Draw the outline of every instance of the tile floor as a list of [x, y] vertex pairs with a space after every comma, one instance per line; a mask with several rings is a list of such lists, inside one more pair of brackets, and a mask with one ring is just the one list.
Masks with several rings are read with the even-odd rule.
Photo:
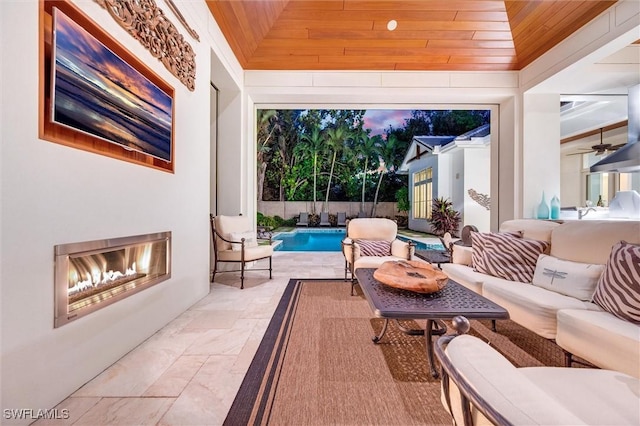
[[[219, 425], [223, 422], [284, 290], [290, 278], [344, 278], [344, 259], [341, 253], [319, 252], [276, 252], [273, 259], [273, 279], [269, 280], [267, 271], [248, 272], [245, 278], [245, 290], [239, 290], [239, 273], [218, 274], [208, 295], [58, 405], [58, 409], [68, 408], [69, 420], [39, 421], [35, 425], [55, 424], [90, 425]], [[345, 291], [349, 291], [349, 284], [345, 282]]]

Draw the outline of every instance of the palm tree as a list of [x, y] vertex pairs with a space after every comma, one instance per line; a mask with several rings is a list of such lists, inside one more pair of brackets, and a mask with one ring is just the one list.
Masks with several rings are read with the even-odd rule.
[[375, 193], [374, 200], [371, 211], [371, 217], [375, 217], [376, 208], [379, 191], [382, 180], [384, 176], [389, 170], [393, 170], [395, 166], [394, 162], [395, 162], [398, 146], [398, 140], [395, 134], [390, 134], [388, 137], [386, 142], [378, 146], [378, 154], [380, 158], [379, 177]]
[[303, 134], [300, 141], [305, 142], [296, 147], [302, 154], [311, 156], [313, 161], [313, 198], [312, 213], [316, 214], [316, 196], [317, 174], [317, 162], [318, 154], [322, 151], [324, 144], [324, 133], [317, 127], [312, 130], [311, 134]]
[[338, 125], [337, 127], [326, 129], [326, 147], [333, 151], [331, 164], [324, 205], [323, 210], [328, 211], [328, 207], [331, 184], [333, 174], [337, 155], [340, 150], [344, 148], [344, 141], [348, 136], [348, 129], [343, 125]]
[[365, 205], [365, 192], [366, 178], [368, 170], [368, 164], [369, 158], [375, 154], [377, 149], [374, 139], [369, 137], [368, 132], [360, 127], [355, 135], [355, 148], [357, 155], [360, 160], [364, 159], [363, 172], [361, 206], [360, 211], [364, 213]]
[[272, 136], [277, 126], [277, 111], [272, 109], [270, 110], [257, 110], [257, 155], [258, 177], [257, 188], [258, 192], [257, 197], [258, 201], [262, 201], [264, 181], [268, 164], [269, 163], [267, 157], [272, 148], [269, 145]]

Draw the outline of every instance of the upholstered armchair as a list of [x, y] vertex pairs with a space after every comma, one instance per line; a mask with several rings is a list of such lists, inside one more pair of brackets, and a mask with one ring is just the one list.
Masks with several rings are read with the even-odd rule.
[[359, 268], [377, 268], [386, 261], [409, 260], [414, 260], [415, 244], [397, 239], [397, 223], [385, 218], [354, 218], [347, 223], [346, 235], [342, 242], [342, 249], [345, 259], [345, 279], [346, 281], [350, 272], [352, 281], [351, 290], [352, 295], [355, 282], [355, 270]]
[[537, 366], [533, 367], [516, 367], [491, 345], [476, 337], [466, 334], [470, 328], [470, 322], [465, 317], [455, 317], [451, 323], [458, 334], [439, 337], [434, 350], [442, 368], [442, 389], [441, 402], [453, 418], [455, 424], [463, 426], [497, 424], [502, 425], [606, 425], [640, 424], [640, 411], [638, 407], [638, 395], [640, 391], [640, 379], [618, 371], [602, 369]]
[[[213, 283], [216, 273], [229, 272], [241, 272], [241, 289], [244, 289], [244, 275], [247, 263], [267, 258], [269, 259], [269, 279], [272, 279], [272, 262], [273, 248], [271, 245], [271, 237], [265, 238], [258, 238], [256, 233], [252, 228], [252, 224], [248, 217], [240, 216], [217, 216], [211, 215], [210, 218], [215, 259], [211, 280]], [[221, 262], [228, 263], [240, 263], [240, 269], [226, 270], [220, 271], [217, 264]], [[262, 270], [267, 270], [267, 268], [251, 268], [255, 271]], [[266, 241], [266, 244], [259, 244], [260, 240]]]

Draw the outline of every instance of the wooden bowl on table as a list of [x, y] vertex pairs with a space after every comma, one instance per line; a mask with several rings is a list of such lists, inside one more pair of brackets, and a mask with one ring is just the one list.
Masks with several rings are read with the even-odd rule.
[[402, 260], [404, 261], [391, 261], [385, 262], [375, 271], [373, 275], [375, 279], [384, 284], [392, 287], [422, 293], [432, 293], [441, 290], [446, 284], [448, 280], [448, 276], [440, 270], [435, 268], [430, 264], [423, 262]]

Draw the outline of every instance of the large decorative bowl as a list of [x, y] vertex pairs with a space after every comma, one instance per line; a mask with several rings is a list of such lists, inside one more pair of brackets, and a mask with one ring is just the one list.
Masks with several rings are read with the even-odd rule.
[[416, 261], [386, 261], [373, 274], [374, 278], [384, 284], [396, 288], [422, 293], [433, 293], [442, 289], [446, 284], [448, 280], [448, 276], [440, 270], [435, 268], [428, 263]]

